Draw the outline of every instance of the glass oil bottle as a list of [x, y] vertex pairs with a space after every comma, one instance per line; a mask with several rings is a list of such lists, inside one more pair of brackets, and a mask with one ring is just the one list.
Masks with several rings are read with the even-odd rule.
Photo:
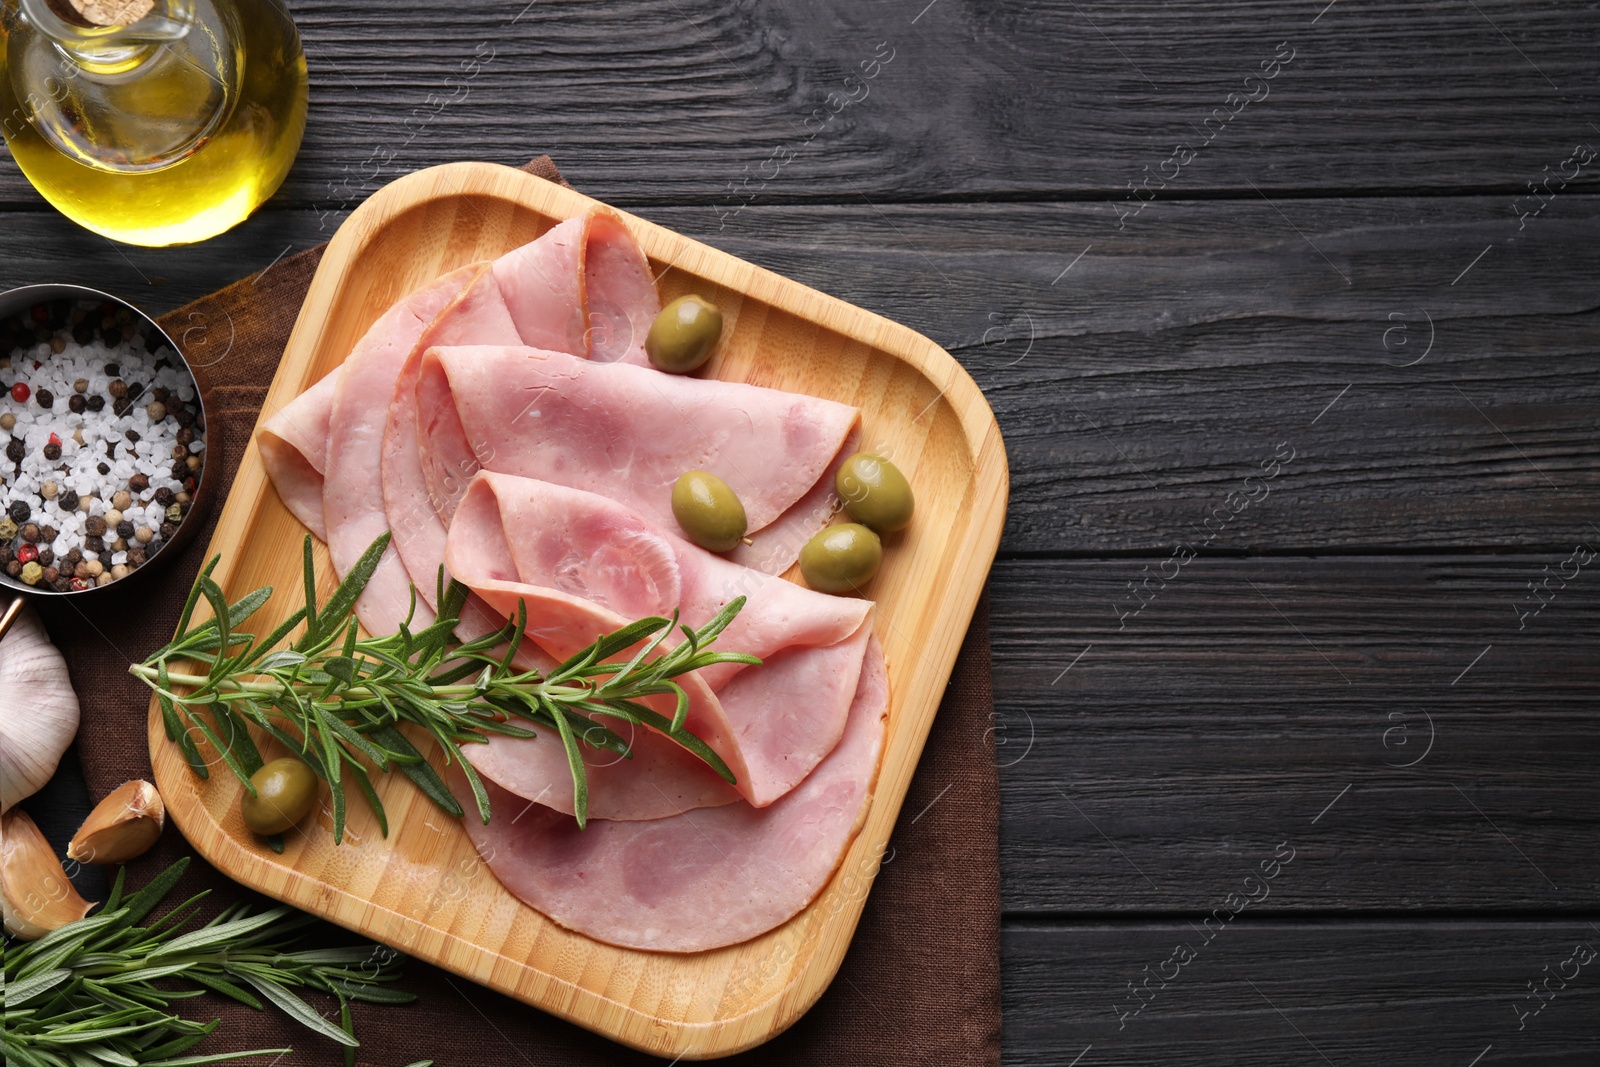
[[98, 26], [84, 19], [85, 0], [4, 0], [0, 18], [0, 118], [5, 140], [24, 175], [51, 204], [80, 225], [118, 241], [152, 246], [188, 243], [214, 236], [244, 220], [279, 187], [296, 156], [304, 129], [308, 95], [305, 57], [294, 25], [278, 0], [142, 0], [119, 5], [148, 13], [126, 26]]

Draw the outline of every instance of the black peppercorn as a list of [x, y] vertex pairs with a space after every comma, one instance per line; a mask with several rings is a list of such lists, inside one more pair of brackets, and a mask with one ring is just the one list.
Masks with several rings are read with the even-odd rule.
[[62, 492], [57, 498], [58, 506], [64, 511], [73, 511], [78, 507], [79, 501], [79, 495], [75, 490], [67, 489]]
[[87, 409], [87, 402], [84, 396], [74, 393], [68, 400], [69, 411], [76, 414], [81, 414]]
[[83, 548], [85, 552], [103, 553], [106, 549], [103, 539], [98, 536], [87, 536]]
[[40, 548], [38, 556], [38, 561], [42, 567], [50, 568], [55, 561], [55, 556], [52, 548], [48, 547]]
[[179, 481], [186, 479], [190, 474], [186, 460], [177, 460], [172, 465], [170, 473], [172, 478]]
[[100, 412], [105, 407], [105, 398], [98, 394], [88, 397], [87, 402], [88, 410], [92, 412]]
[[129, 567], [136, 567], [142, 565], [146, 562], [147, 556], [145, 549], [138, 547], [130, 547], [127, 551], [126, 560]]
[[125, 431], [125, 437], [131, 442], [136, 443], [141, 440], [141, 435], [135, 430], [131, 428]]
[[115, 377], [120, 375], [120, 365], [114, 362], [106, 363], [103, 369], [105, 374], [111, 377]]
[[135, 533], [136, 528], [132, 522], [125, 519], [118, 524], [116, 528], [116, 532], [118, 536], [125, 540], [133, 538]]
[[127, 414], [132, 406], [132, 401], [125, 397], [113, 401], [112, 407], [115, 414], [120, 417]]
[[90, 516], [86, 521], [85, 530], [88, 535], [96, 537], [103, 536], [107, 529], [107, 522], [105, 518], [101, 516]]
[[31, 507], [26, 501], [16, 500], [9, 505], [7, 512], [13, 521], [19, 524], [26, 522], [31, 514]]
[[20, 535], [24, 541], [35, 544], [39, 542], [41, 538], [41, 531], [39, 526], [35, 523], [29, 522], [22, 526], [20, 531]]
[[20, 437], [13, 437], [7, 445], [6, 452], [7, 458], [15, 462], [21, 461], [25, 455], [25, 446]]
[[97, 465], [97, 472], [103, 476], [109, 474], [111, 469], [107, 463], [102, 462]]
[[143, 384], [136, 381], [128, 384], [126, 396], [130, 400], [137, 400], [144, 392], [145, 388]]
[[170, 396], [170, 391], [162, 387], [156, 387], [151, 390], [151, 397], [157, 402], [165, 404], [168, 400]]
[[54, 542], [59, 535], [59, 531], [52, 526], [45, 524], [41, 527], [41, 542]]
[[149, 479], [147, 475], [143, 473], [136, 473], [130, 477], [128, 484], [130, 489], [135, 493], [143, 493], [149, 486]]
[[177, 526], [170, 522], [163, 522], [158, 529], [158, 535], [162, 541], [170, 540], [176, 532]]
[[192, 428], [185, 427], [180, 429], [177, 435], [176, 440], [178, 444], [186, 446], [192, 442], [195, 438], [195, 434]]
[[127, 396], [129, 388], [127, 383], [118, 377], [109, 383], [108, 390], [109, 395], [115, 399], [120, 399]]
[[170, 488], [162, 487], [156, 490], [154, 494], [154, 501], [163, 508], [169, 507], [175, 500], [175, 494]]
[[42, 452], [45, 458], [50, 461], [54, 461], [59, 459], [61, 454], [61, 446], [53, 442], [49, 442], [43, 447]]
[[23, 566], [21, 562], [13, 558], [6, 565], [6, 573], [12, 577], [16, 577], [20, 575]]
[[53, 408], [54, 396], [48, 389], [41, 388], [35, 392], [35, 397], [39, 406], [47, 410]]

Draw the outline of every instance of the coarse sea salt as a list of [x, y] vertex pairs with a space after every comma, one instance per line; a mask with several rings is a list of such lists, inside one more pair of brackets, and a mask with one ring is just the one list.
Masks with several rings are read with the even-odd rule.
[[[186, 461], [204, 459], [204, 436], [193, 382], [179, 359], [153, 334], [156, 350], [148, 352], [131, 313], [110, 305], [83, 304], [44, 308], [44, 325], [54, 331], [50, 341], [32, 342], [41, 311], [0, 325], [0, 364], [0, 497], [0, 565], [14, 578], [63, 591], [111, 582], [150, 558], [165, 542], [162, 532], [170, 505], [178, 504], [185, 518], [202, 469]], [[122, 532], [105, 520], [119, 492], [129, 493], [122, 511]], [[31, 343], [18, 345], [2, 331], [26, 328]], [[127, 534], [129, 527], [148, 529], [153, 536], [143, 545]], [[147, 407], [160, 399], [165, 417], [152, 422]], [[97, 527], [101, 549], [91, 549]], [[49, 396], [50, 407], [41, 406], [41, 391]], [[169, 537], [182, 520], [165, 527]]]

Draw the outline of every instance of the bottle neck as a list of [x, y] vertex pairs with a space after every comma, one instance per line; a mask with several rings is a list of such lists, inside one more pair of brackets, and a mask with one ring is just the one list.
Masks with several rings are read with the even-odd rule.
[[100, 74], [122, 73], [137, 66], [161, 48], [183, 40], [194, 26], [194, 13], [191, 0], [157, 0], [147, 14], [131, 24], [106, 26], [92, 24], [80, 15], [68, 0], [18, 0], [23, 16], [38, 32], [52, 41], [69, 60], [89, 71]]

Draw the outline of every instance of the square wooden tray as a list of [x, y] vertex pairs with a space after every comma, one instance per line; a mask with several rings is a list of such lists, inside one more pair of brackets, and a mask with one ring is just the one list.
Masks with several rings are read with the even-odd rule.
[[[159, 711], [152, 701], [148, 732], [156, 781], [180, 830], [213, 865], [245, 885], [631, 1046], [670, 1058], [707, 1059], [747, 1049], [783, 1031], [812, 1005], [831, 981], [850, 942], [998, 544], [1008, 492], [1008, 472], [999, 429], [978, 387], [950, 355], [916, 332], [635, 217], [623, 216], [656, 270], [664, 302], [692, 290], [718, 303], [725, 315], [724, 344], [706, 374], [839, 400], [862, 409], [864, 447], [890, 456], [914, 484], [919, 512], [910, 529], [887, 543], [885, 563], [871, 590], [891, 678], [890, 718], [881, 768], [866, 821], [823, 894], [783, 926], [738, 946], [692, 955], [658, 954], [608, 946], [559, 926], [509, 894], [477, 856], [464, 831], [399, 775], [379, 776], [377, 784], [390, 818], [390, 834], [382, 838], [365, 804], [352, 803], [347, 841], [335, 847], [326, 811], [306, 824], [279, 856], [244, 829], [238, 810], [239, 784], [225, 772], [200, 781], [165, 737]], [[262, 410], [274, 413], [339, 363], [372, 321], [398, 299], [457, 266], [500, 255], [594, 204], [586, 197], [512, 168], [465, 162], [416, 172], [382, 189], [351, 215], [330, 241]], [[264, 584], [283, 590], [249, 623], [263, 634], [295, 608], [304, 528], [279, 501], [252, 443], [243, 460], [207, 555], [222, 554], [215, 576], [231, 599]], [[326, 591], [335, 584], [321, 543], [317, 560]]]

